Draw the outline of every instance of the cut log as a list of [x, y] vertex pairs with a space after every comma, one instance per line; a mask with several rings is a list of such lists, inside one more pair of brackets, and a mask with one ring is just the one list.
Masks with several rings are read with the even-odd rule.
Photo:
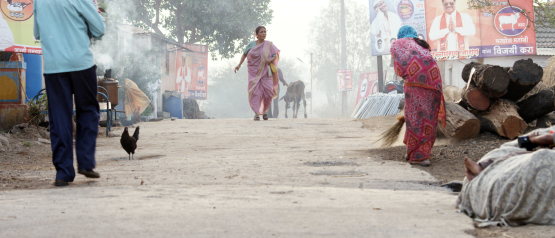
[[536, 120], [536, 128], [548, 128], [553, 126], [555, 121], [555, 113], [553, 112], [551, 112], [541, 117]]
[[545, 82], [540, 82], [531, 90], [530, 90], [527, 94], [517, 101], [515, 102], [518, 104], [523, 101], [536, 94], [544, 90], [549, 89], [549, 88], [550, 87], [543, 83]]
[[486, 111], [480, 113], [478, 117], [480, 121], [481, 125], [481, 131], [486, 131], [496, 133], [501, 136], [506, 137], [510, 139], [514, 139], [523, 133], [527, 126], [526, 122], [520, 117], [518, 113], [518, 109], [517, 105], [513, 102], [509, 100], [503, 99], [499, 99]]
[[517, 101], [524, 96], [531, 90], [541, 81], [543, 74], [543, 68], [532, 61], [532, 59], [528, 59], [526, 60], [522, 59], [515, 62], [512, 68], [508, 72], [510, 80], [507, 92], [502, 98], [508, 99], [516, 102]]
[[467, 107], [470, 107], [481, 111], [486, 109], [489, 108], [490, 104], [490, 100], [486, 95], [486, 94], [476, 87], [473, 83], [470, 83], [462, 90], [461, 97]]
[[555, 111], [555, 97], [553, 88], [549, 88], [538, 93], [522, 101], [518, 104], [519, 108], [520, 108], [518, 112], [523, 119], [527, 122], [530, 122], [541, 117], [542, 116], [551, 112]]
[[472, 114], [457, 104], [452, 102], [445, 102], [446, 116], [446, 126], [444, 127], [438, 124], [438, 130], [442, 133], [448, 138], [452, 138], [456, 140], [461, 140], [473, 138], [479, 135], [480, 129], [480, 121]]
[[507, 93], [508, 87], [510, 80], [509, 74], [500, 66], [488, 65], [477, 65], [475, 68], [476, 70], [472, 76], [472, 83], [486, 94], [490, 98], [499, 98]]
[[456, 102], [460, 100], [461, 98], [461, 91], [458, 87], [450, 85], [449, 86], [445, 86], [443, 89], [443, 92], [444, 98], [446, 102]]
[[466, 82], [468, 82], [471, 72], [472, 68], [474, 68], [478, 66], [483, 65], [477, 62], [472, 62], [467, 64], [466, 64], [462, 71], [461, 78]]

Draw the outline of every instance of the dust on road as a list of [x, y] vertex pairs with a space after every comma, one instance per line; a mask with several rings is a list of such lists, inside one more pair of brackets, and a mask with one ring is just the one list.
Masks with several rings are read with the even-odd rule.
[[[439, 181], [426, 172], [416, 169], [405, 163], [377, 158], [367, 151], [380, 131], [363, 129], [363, 123], [350, 119], [332, 119], [271, 120], [256, 122], [246, 119], [190, 120], [166, 121], [141, 124], [141, 134], [134, 160], [130, 160], [119, 144], [119, 138], [99, 138], [97, 150], [97, 170], [103, 178], [95, 180], [80, 176], [66, 188], [55, 188], [51, 185], [54, 175], [54, 170], [42, 171], [39, 177], [52, 179], [41, 183], [46, 184], [44, 189], [13, 189], [0, 192], [0, 207], [4, 215], [0, 216], [0, 236], [52, 236], [59, 234], [53, 227], [63, 226], [66, 232], [76, 231], [93, 235], [122, 234], [126, 236], [220, 236], [233, 237], [256, 236], [284, 236], [305, 237], [309, 236], [450, 237], [468, 237], [473, 230], [470, 218], [455, 212], [454, 203], [457, 196], [438, 186]], [[33, 171], [27, 171], [22, 177], [33, 177]], [[122, 129], [113, 132], [120, 135]]]

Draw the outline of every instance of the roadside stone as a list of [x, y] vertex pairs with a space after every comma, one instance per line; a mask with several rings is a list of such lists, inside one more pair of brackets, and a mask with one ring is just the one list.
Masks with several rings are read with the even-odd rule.
[[50, 140], [42, 139], [44, 138], [38, 138], [38, 142], [46, 144], [51, 144]]
[[8, 138], [4, 137], [5, 136], [0, 135], [0, 145], [5, 146], [9, 146], [9, 142]]
[[28, 126], [28, 124], [26, 123], [20, 123], [22, 124], [18, 124], [13, 127], [10, 131], [12, 134], [19, 134], [25, 132], [25, 130]]
[[50, 135], [46, 130], [40, 129], [39, 132], [40, 136], [45, 139], [50, 139]]

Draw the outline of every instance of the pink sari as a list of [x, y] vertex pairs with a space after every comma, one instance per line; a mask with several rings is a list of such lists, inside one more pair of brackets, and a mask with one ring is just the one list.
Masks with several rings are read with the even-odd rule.
[[277, 66], [279, 55], [279, 49], [273, 45], [273, 43], [269, 41], [265, 41], [265, 42], [254, 47], [250, 50], [247, 56], [248, 62], [248, 81], [249, 79], [248, 88], [249, 101], [252, 110], [257, 114], [261, 115], [266, 114], [270, 107], [272, 100], [278, 96], [277, 93], [279, 79], [277, 73], [268, 76], [268, 70], [270, 70], [270, 66], [264, 62], [264, 58], [268, 59], [272, 57], [273, 54], [277, 55], [277, 59], [274, 61], [274, 65]]
[[445, 126], [445, 116], [444, 101], [442, 91], [442, 82], [439, 68], [431, 55], [430, 51], [417, 44], [413, 39], [407, 38], [403, 38], [394, 42], [391, 47], [391, 54], [394, 60], [394, 67], [397, 75], [405, 78], [404, 90], [405, 96], [405, 111], [406, 133], [404, 138], [404, 142], [407, 146], [407, 158], [411, 161], [420, 161], [430, 159], [431, 154], [431, 150], [435, 142], [438, 120], [443, 127]]

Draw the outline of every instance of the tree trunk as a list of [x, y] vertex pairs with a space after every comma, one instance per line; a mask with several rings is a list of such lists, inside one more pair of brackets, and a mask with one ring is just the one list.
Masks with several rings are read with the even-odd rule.
[[490, 100], [486, 95], [486, 94], [476, 87], [473, 83], [469, 83], [462, 91], [461, 96], [463, 102], [464, 100], [464, 104], [468, 106], [469, 107], [482, 111], [482, 110], [486, 110], [490, 105]]
[[508, 71], [510, 77], [510, 81], [507, 92], [502, 98], [508, 99], [516, 102], [517, 101], [524, 96], [538, 84], [541, 80], [543, 76], [543, 68], [535, 63], [531, 59], [523, 60], [519, 60], [514, 63], [513, 68]]
[[476, 62], [472, 62], [467, 64], [466, 64], [462, 71], [462, 75], [461, 73], [462, 79], [466, 82], [468, 82], [471, 72], [472, 68], [475, 68], [483, 64]]
[[446, 116], [446, 126], [442, 127], [438, 123], [438, 128], [446, 137], [451, 138], [458, 140], [462, 140], [477, 137], [480, 131], [480, 121], [472, 114], [457, 104], [450, 102], [445, 102]]
[[523, 119], [528, 123], [534, 120], [539, 118], [544, 115], [549, 113], [555, 111], [555, 101], [554, 90], [553, 88], [549, 88], [538, 93], [522, 101], [518, 104], [519, 108], [520, 108], [518, 112]]
[[540, 81], [536, 86], [525, 95], [517, 101], [514, 101], [518, 104], [523, 101], [534, 95], [539, 93], [540, 92], [544, 90], [549, 89], [549, 88], [544, 82]]
[[472, 76], [472, 83], [482, 91], [490, 98], [498, 98], [506, 94], [510, 80], [509, 75], [503, 68], [499, 66], [489, 65], [477, 65], [475, 68], [476, 70]]
[[498, 135], [506, 137], [510, 139], [514, 139], [523, 133], [527, 126], [526, 122], [520, 117], [518, 113], [518, 109], [517, 105], [513, 102], [509, 100], [503, 99], [499, 99], [493, 104], [489, 110], [480, 113], [478, 117], [480, 119], [481, 127], [481, 131], [487, 131], [497, 133]]

